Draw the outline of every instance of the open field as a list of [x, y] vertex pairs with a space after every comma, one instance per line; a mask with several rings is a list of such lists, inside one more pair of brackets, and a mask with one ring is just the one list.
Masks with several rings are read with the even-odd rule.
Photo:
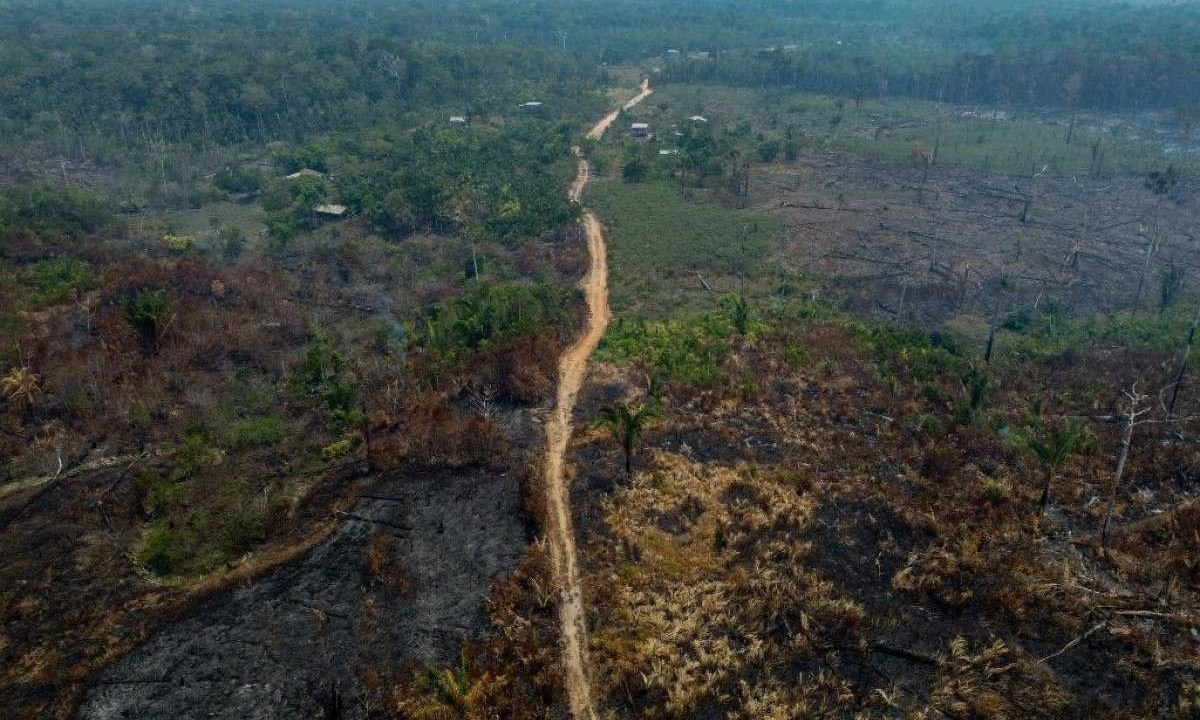
[[794, 141], [801, 150], [846, 151], [865, 158], [912, 164], [915, 154], [936, 152], [940, 164], [969, 166], [977, 169], [1024, 174], [1044, 170], [1056, 174], [1086, 174], [1094, 167], [1093, 148], [1103, 147], [1102, 170], [1145, 170], [1165, 163], [1156, 128], [1159, 121], [1169, 128], [1175, 127], [1155, 116], [1079, 115], [1070, 145], [1065, 142], [1069, 130], [1070, 114], [1063, 112], [1026, 111], [957, 106], [917, 100], [864, 98], [860, 101], [806, 93], [771, 90], [765, 92], [721, 86], [672, 84], [658, 89], [654, 99], [630, 115], [666, 134], [669, 126], [683, 124], [689, 116], [701, 115], [722, 132], [730, 132], [757, 143]]
[[769, 250], [781, 237], [782, 222], [762, 212], [734, 211], [721, 206], [683, 200], [678, 188], [665, 180], [631, 185], [614, 179], [594, 182], [586, 198], [602, 218], [608, 232], [612, 270], [612, 304], [615, 314], [639, 314], [658, 317], [712, 306], [714, 296], [703, 284], [725, 293], [736, 289], [738, 277], [756, 275]]

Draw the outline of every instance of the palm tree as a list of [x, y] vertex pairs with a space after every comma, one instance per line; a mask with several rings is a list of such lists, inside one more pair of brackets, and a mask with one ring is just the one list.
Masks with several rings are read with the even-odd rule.
[[26, 367], [21, 366], [12, 368], [7, 374], [0, 378], [0, 390], [13, 406], [29, 407], [41, 392], [40, 382], [41, 378]]
[[657, 408], [648, 404], [633, 409], [626, 402], [619, 402], [601, 409], [602, 417], [596, 425], [606, 428], [617, 442], [621, 444], [625, 455], [625, 469], [627, 476], [632, 474], [632, 460], [635, 447], [641, 437], [646, 423], [657, 415]]
[[422, 682], [430, 697], [409, 710], [408, 716], [416, 720], [460, 720], [467, 717], [471, 707], [476, 701], [476, 693], [469, 676], [466, 650], [464, 648], [458, 667], [442, 668], [430, 667], [426, 668]]
[[1085, 434], [1082, 423], [1076, 420], [1065, 424], [1061, 423], [1053, 426], [1044, 442], [1033, 438], [1027, 439], [1030, 448], [1041, 464], [1044, 472], [1044, 485], [1038, 515], [1043, 515], [1048, 504], [1051, 485], [1059, 468]]

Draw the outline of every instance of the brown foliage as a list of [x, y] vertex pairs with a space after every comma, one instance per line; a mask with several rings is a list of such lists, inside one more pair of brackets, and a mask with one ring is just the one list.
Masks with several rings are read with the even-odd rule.
[[450, 402], [441, 392], [425, 391], [403, 398], [396, 414], [398, 420], [387, 431], [373, 435], [371, 445], [372, 463], [383, 470], [404, 467], [460, 467], [477, 464], [500, 467], [508, 460], [508, 441], [493, 421], [476, 413], [464, 411]]

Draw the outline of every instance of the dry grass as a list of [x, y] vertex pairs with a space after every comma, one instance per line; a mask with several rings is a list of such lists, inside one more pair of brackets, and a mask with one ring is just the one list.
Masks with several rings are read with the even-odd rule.
[[[1069, 367], [1039, 361], [993, 370], [993, 391], [974, 422], [964, 422], [958, 407], [963, 388], [954, 371], [925, 372], [921, 352], [862, 340], [838, 325], [819, 321], [738, 344], [722, 364], [723, 382], [702, 388], [667, 386], [664, 418], [648, 435], [645, 469], [607, 494], [594, 494], [581, 516], [601, 516], [585, 538], [595, 677], [605, 708], [619, 718], [710, 718], [1154, 718], [1162, 707], [1192, 707], [1195, 691], [1184, 683], [1200, 664], [1192, 633], [1199, 630], [1195, 503], [1167, 505], [1178, 473], [1200, 466], [1190, 445], [1167, 451], [1150, 441], [1134, 447], [1132, 479], [1122, 498], [1152, 487], [1163, 511], [1123, 502], [1123, 528], [1106, 551], [1094, 542], [1101, 518], [1093, 501], [1112, 465], [1116, 427], [1095, 425], [1088, 446], [1065, 463], [1055, 487], [1052, 517], [1039, 521], [1034, 513], [1042, 476], [1015, 433], [1038, 432], [1027, 406], [1034, 387], [1052, 393], [1059, 412], [1120, 389], [1113, 368], [1128, 358], [1101, 350], [1083, 354]], [[610, 487], [618, 450], [597, 434], [577, 438], [577, 463], [590, 487]], [[1108, 389], [1095, 387], [1098, 377], [1109, 377]]]

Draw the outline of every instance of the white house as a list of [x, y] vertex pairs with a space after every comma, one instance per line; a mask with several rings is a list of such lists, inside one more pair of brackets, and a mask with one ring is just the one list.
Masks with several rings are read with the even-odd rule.
[[633, 123], [630, 128], [632, 136], [641, 138], [648, 137], [649, 133], [649, 125], [646, 123]]

